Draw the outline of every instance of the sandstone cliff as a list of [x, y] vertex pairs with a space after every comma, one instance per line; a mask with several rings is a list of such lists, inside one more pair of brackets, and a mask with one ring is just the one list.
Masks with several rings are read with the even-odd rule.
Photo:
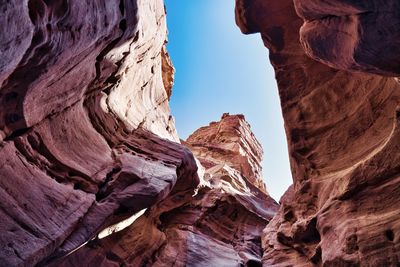
[[[395, 79], [368, 73], [375, 73], [393, 77], [399, 74], [398, 39], [399, 1], [332, 1], [308, 0], [294, 1], [237, 0], [236, 14], [237, 23], [244, 33], [260, 32], [263, 40], [270, 53], [270, 59], [275, 69], [278, 84], [289, 147], [294, 186], [285, 196], [279, 212], [263, 232], [263, 266], [398, 266], [400, 261], [400, 216], [398, 204], [400, 199], [400, 135], [399, 124], [400, 86]], [[365, 72], [350, 72], [358, 69]]]
[[[162, 0], [63, 1], [31, 0], [1, 3], [0, 23], [5, 30], [0, 33], [1, 60], [0, 65], [0, 131], [1, 135], [0, 172], [1, 225], [0, 230], [0, 266], [62, 265], [71, 266], [114, 266], [122, 263], [133, 266], [153, 265], [172, 266], [196, 265], [201, 266], [230, 266], [261, 263], [261, 231], [278, 209], [278, 204], [267, 195], [261, 179], [261, 148], [242, 116], [224, 116], [222, 131], [218, 136], [225, 139], [226, 145], [219, 144], [220, 140], [213, 142], [218, 151], [205, 155], [200, 150], [209, 141], [194, 136], [193, 150], [202, 162], [207, 159], [208, 164], [204, 170], [187, 147], [180, 144], [168, 106], [173, 84], [174, 70], [165, 47], [166, 35], [165, 11]], [[132, 226], [113, 234], [135, 221]], [[241, 140], [240, 147], [233, 143]]]
[[212, 122], [209, 126], [203, 127], [197, 130], [187, 139], [185, 143], [191, 150], [205, 167], [209, 168], [218, 165], [225, 164], [234, 169], [239, 170], [244, 177], [250, 182], [264, 192], [268, 192], [262, 179], [262, 170], [261, 163], [263, 152], [261, 145], [255, 137], [250, 128], [243, 115], [232, 116], [225, 112], [222, 117], [220, 122]]
[[[225, 114], [222, 119], [196, 131], [185, 143], [192, 151], [180, 144], [168, 106], [175, 72], [165, 48], [167, 34], [163, 0], [56, 0], [19, 0], [0, 2], [0, 119], [0, 266], [50, 265], [55, 266], [206, 266], [260, 266], [261, 258], [265, 266], [398, 266], [400, 261], [400, 137], [399, 129], [400, 84], [392, 77], [399, 76], [399, 5], [397, 1], [309, 0], [237, 0], [236, 16], [239, 27], [246, 33], [260, 32], [276, 72], [289, 147], [294, 184], [281, 199], [281, 208], [270, 198], [263, 183], [260, 164], [262, 149], [242, 116]], [[118, 232], [123, 226], [115, 224], [125, 220], [132, 225]]]
[[[202, 181], [196, 191], [190, 190], [177, 192], [173, 191], [168, 197], [148, 210], [127, 229], [100, 240], [94, 240], [76, 252], [61, 260], [54, 262], [54, 266], [109, 266], [113, 264], [117, 266], [255, 266], [260, 266], [262, 257], [261, 240], [261, 234], [262, 230], [275, 214], [279, 206], [276, 202], [263, 191], [252, 184], [245, 174], [253, 177], [262, 170], [254, 168], [255, 173], [248, 173], [248, 162], [243, 161], [238, 164], [237, 158], [253, 153], [256, 159], [253, 163], [259, 167], [262, 150], [242, 115], [232, 115], [224, 114], [222, 119], [198, 130], [189, 137], [188, 144], [196, 139], [196, 146], [192, 148], [193, 153], [202, 162], [206, 162], [208, 166], [200, 169], [199, 173]], [[248, 145], [241, 150], [229, 149], [227, 153], [222, 153], [223, 147], [230, 148], [237, 146], [239, 138]], [[207, 138], [213, 131], [217, 136], [213, 140], [213, 145], [222, 149], [216, 150], [207, 150], [210, 144]], [[218, 132], [214, 129], [225, 129]], [[256, 151], [251, 147], [257, 147]], [[205, 155], [204, 150], [208, 151]]]
[[187, 148], [173, 141], [179, 141], [169, 109], [168, 103], [173, 77], [173, 70], [164, 47], [166, 36], [165, 10], [162, 0], [141, 1], [114, 0], [86, 1], [72, 1], [23, 0], [17, 1], [2, 1], [0, 5], [0, 24], [3, 29], [0, 34], [0, 131], [1, 135], [0, 156], [0, 218], [0, 266], [32, 266], [40, 262], [44, 263], [67, 254], [92, 238], [103, 229], [157, 203], [168, 196], [171, 191], [178, 192], [195, 188], [199, 182], [196, 163], [192, 154]]

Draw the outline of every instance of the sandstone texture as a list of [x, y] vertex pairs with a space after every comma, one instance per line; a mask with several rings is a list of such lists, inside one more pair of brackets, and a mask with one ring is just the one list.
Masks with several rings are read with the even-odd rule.
[[234, 169], [239, 170], [244, 177], [250, 182], [264, 192], [268, 192], [262, 179], [262, 169], [261, 164], [263, 153], [261, 145], [256, 139], [243, 115], [238, 115], [232, 116], [225, 112], [222, 117], [220, 122], [212, 122], [209, 126], [203, 127], [197, 130], [186, 140], [185, 144], [192, 150], [203, 165], [208, 168], [221, 164], [225, 164]]
[[275, 69], [288, 141], [294, 185], [283, 198], [280, 210], [263, 232], [263, 266], [400, 266], [400, 214], [399, 210], [400, 192], [400, 86], [396, 80], [386, 76], [396, 76], [399, 70], [398, 43], [398, 1], [294, 1], [236, 0], [236, 22], [244, 33], [259, 32], [270, 53], [270, 59]]
[[171, 96], [175, 71], [166, 49], [167, 31], [163, 0], [27, 0], [3, 1], [0, 5], [0, 138], [0, 266], [349, 266], [400, 266], [400, 98], [399, 27], [400, 16], [399, 3], [394, 0], [300, 0], [236, 0], [236, 22], [244, 33], [261, 33], [276, 73], [288, 141], [294, 183], [281, 199], [279, 206], [268, 194], [262, 179], [261, 162], [263, 150], [242, 115], [224, 114], [220, 121], [198, 129], [185, 141], [180, 141], [167, 103]]
[[338, 69], [369, 72], [387, 76], [400, 76], [400, 34], [399, 30], [400, 20], [400, 2], [395, 0], [372, 0], [356, 1], [332, 0], [328, 1], [320, 0], [294, 0], [295, 5], [298, 15], [305, 20], [300, 30], [300, 39], [306, 53], [313, 58], [323, 63]]
[[[149, 209], [129, 227], [122, 231], [100, 240], [93, 240], [84, 247], [60, 261], [54, 262], [52, 266], [200, 266], [261, 266], [262, 251], [261, 246], [261, 233], [266, 224], [272, 219], [278, 209], [279, 205], [263, 191], [256, 187], [243, 175], [247, 162], [241, 162], [243, 166], [237, 165], [233, 152], [226, 154], [225, 161], [221, 162], [222, 156], [221, 151], [211, 152], [204, 156], [202, 144], [205, 148], [209, 145], [208, 140], [201, 141], [204, 133], [208, 133], [216, 128], [226, 129], [218, 133], [220, 137], [225, 136], [224, 142], [219, 144], [218, 139], [214, 139], [214, 145], [230, 147], [236, 143], [238, 138], [243, 138], [241, 134], [247, 131], [249, 147], [244, 148], [244, 153], [253, 153], [250, 146], [258, 146], [258, 142], [250, 131], [248, 123], [244, 119], [243, 115], [229, 115], [225, 114], [220, 122], [212, 122], [209, 127], [204, 127], [192, 134], [188, 140], [197, 140], [196, 145], [192, 151], [199, 161], [208, 163], [210, 167], [198, 169], [201, 182], [198, 188], [185, 191], [174, 191], [165, 199]], [[260, 158], [262, 151], [260, 147], [257, 152]]]
[[180, 144], [168, 106], [168, 100], [173, 80], [173, 69], [164, 46], [167, 33], [163, 1], [159, 0], [117, 0], [81, 1], [20, 0], [16, 1], [0, 1], [0, 23], [3, 29], [0, 33], [0, 139], [0, 266], [26, 266], [43, 265], [69, 253], [91, 239], [105, 228], [159, 202], [170, 194], [195, 188], [199, 182], [196, 162], [191, 152]]
[[164, 4], [161, 0], [124, 0], [76, 1], [23, 0], [11, 2], [3, 1], [0, 6], [0, 22], [4, 30], [0, 34], [0, 135], [1, 139], [0, 150], [0, 266], [222, 266], [261, 265], [261, 232], [277, 211], [279, 206], [267, 193], [261, 179], [261, 167], [262, 149], [242, 115], [224, 115], [222, 121], [213, 123], [209, 133], [219, 128], [212, 148], [201, 130], [192, 135], [187, 142], [193, 152], [180, 143], [168, 105], [171, 95], [175, 71], [165, 46], [167, 35]]

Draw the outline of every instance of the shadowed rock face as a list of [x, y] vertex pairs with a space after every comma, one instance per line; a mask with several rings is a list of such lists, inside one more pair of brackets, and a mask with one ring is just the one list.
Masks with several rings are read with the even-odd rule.
[[317, 60], [332, 67], [345, 70], [363, 71], [390, 76], [400, 76], [400, 2], [395, 0], [366, 0], [362, 1], [346, 0], [334, 0], [330, 1], [316, 0], [294, 0], [297, 13], [304, 19], [304, 23], [300, 30], [301, 42], [307, 54]]
[[[279, 205], [262, 190], [258, 188], [244, 175], [248, 170], [239, 166], [236, 160], [239, 156], [248, 155], [254, 152], [251, 147], [258, 147], [258, 142], [250, 131], [248, 123], [244, 119], [243, 115], [232, 115], [224, 114], [221, 121], [212, 123], [206, 127], [202, 127], [190, 136], [186, 143], [196, 140], [196, 146], [190, 148], [201, 163], [206, 162], [208, 167], [199, 169], [201, 183], [194, 193], [193, 190], [177, 192], [173, 191], [168, 197], [148, 210], [129, 227], [123, 231], [100, 240], [93, 241], [84, 247], [63, 260], [54, 262], [54, 266], [180, 266], [261, 266], [262, 251], [261, 246], [261, 234], [262, 230], [275, 214]], [[238, 144], [238, 138], [246, 138], [248, 146], [242, 147], [243, 151], [230, 149], [225, 161], [221, 161], [221, 150], [215, 152], [212, 148], [208, 154], [204, 152], [210, 145], [204, 134], [212, 132], [214, 128], [221, 129], [212, 144], [216, 147], [231, 147]], [[259, 147], [257, 159], [253, 163], [259, 165], [262, 151]], [[244, 137], [243, 132], [249, 133]]]
[[[367, 36], [376, 22], [375, 30], [391, 24], [393, 20], [381, 20], [387, 15], [391, 17], [395, 14], [397, 1], [295, 1], [297, 11], [307, 19], [310, 13], [318, 19], [304, 23], [297, 14], [292, 1], [237, 0], [237, 23], [244, 33], [260, 32], [265, 44], [269, 49], [271, 62], [275, 69], [288, 139], [294, 187], [284, 198], [280, 210], [264, 231], [263, 238], [263, 266], [398, 266], [400, 259], [400, 216], [397, 203], [400, 199], [400, 133], [399, 126], [400, 86], [394, 79], [366, 73], [352, 73], [354, 65], [339, 64], [342, 70], [333, 69], [310, 58], [315, 51], [325, 51], [329, 57], [333, 47], [339, 54], [349, 52], [347, 43], [340, 39], [342, 34], [332, 35], [334, 29], [340, 26], [341, 18], [326, 19], [331, 27], [322, 28], [326, 18], [318, 18], [317, 12], [325, 12], [339, 16], [341, 12], [359, 12], [365, 3], [373, 4], [374, 12], [359, 17], [363, 24], [368, 26]], [[360, 39], [357, 58], [362, 60], [357, 70], [371, 71], [367, 65], [374, 66], [377, 73], [394, 76], [398, 59], [397, 53], [363, 53], [368, 46], [381, 50], [381, 43]], [[324, 58], [314, 54], [329, 65], [337, 66], [335, 59], [348, 59], [348, 55]], [[381, 42], [395, 46], [399, 38], [388, 38]], [[382, 7], [392, 7], [394, 13], [387, 14]], [[315, 42], [309, 42], [307, 36], [321, 37]], [[306, 46], [305, 50], [299, 40], [299, 31]], [[307, 33], [308, 24], [316, 26]], [[396, 31], [386, 36], [395, 37]], [[340, 29], [346, 33], [347, 28]]]

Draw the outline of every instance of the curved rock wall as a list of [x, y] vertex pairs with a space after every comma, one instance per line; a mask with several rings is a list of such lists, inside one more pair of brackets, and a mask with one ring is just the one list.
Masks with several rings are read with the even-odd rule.
[[162, 0], [53, 1], [49, 0], [20, 1], [0, 3], [0, 23], [6, 31], [0, 32], [0, 50], [2, 54], [0, 65], [0, 129], [1, 136], [0, 155], [0, 233], [0, 266], [112, 266], [124, 264], [131, 266], [257, 266], [261, 264], [261, 231], [278, 209], [278, 204], [268, 196], [261, 178], [261, 163], [262, 149], [242, 115], [234, 116], [224, 115], [223, 120], [212, 125], [221, 130], [213, 143], [215, 150], [208, 146], [210, 140], [200, 131], [195, 133], [187, 142], [202, 162], [207, 162], [204, 169], [189, 149], [180, 144], [168, 105], [173, 83], [174, 69], [165, 47], [166, 37], [165, 11]]
[[[0, 157], [0, 214], [1, 219], [0, 260], [2, 266], [30, 266], [59, 258], [85, 243], [106, 227], [158, 202], [167, 197], [172, 190], [179, 191], [193, 190], [199, 182], [196, 163], [192, 154], [188, 149], [173, 141], [179, 141], [168, 106], [173, 74], [164, 46], [166, 38], [165, 12], [162, 0], [146, 1], [115, 0], [83, 1], [20, 0], [16, 1], [2, 1], [0, 8], [0, 23], [4, 30], [0, 34], [0, 130], [1, 134]], [[185, 182], [176, 187], [182, 178]]]
[[[294, 181], [294, 189], [286, 196], [278, 214], [265, 229], [263, 239], [263, 266], [398, 266], [400, 259], [400, 216], [397, 203], [400, 199], [400, 138], [399, 126], [400, 86], [394, 79], [366, 73], [356, 73], [347, 71], [356, 69], [389, 75], [396, 74], [383, 67], [395, 66], [398, 59], [388, 60], [393, 55], [389, 52], [382, 54], [363, 52], [364, 43], [353, 41], [362, 47], [356, 51], [367, 58], [375, 57], [375, 62], [360, 61], [359, 65], [338, 64], [335, 59], [348, 60], [348, 43], [343, 39], [348, 28], [341, 28], [337, 35], [335, 28], [340, 26], [335, 18], [307, 21], [303, 26], [303, 21], [296, 13], [295, 6], [292, 1], [237, 0], [236, 17], [239, 26], [244, 33], [260, 32], [265, 44], [270, 52], [270, 59], [275, 69], [280, 94]], [[363, 5], [360, 1], [316, 1], [295, 1], [298, 13], [307, 19], [308, 12], [327, 12], [332, 15], [341, 12], [356, 12], [354, 6]], [[370, 31], [374, 22], [381, 22], [375, 30], [389, 26], [393, 21], [374, 20], [375, 15], [382, 19], [387, 14], [379, 6], [379, 1], [363, 1], [376, 5], [376, 11], [361, 20], [369, 25]], [[333, 69], [309, 58], [308, 54], [329, 65], [347, 70]], [[336, 57], [325, 59], [319, 55], [319, 50], [331, 56], [332, 51], [337, 52]], [[395, 7], [397, 1], [382, 1]], [[387, 39], [383, 42], [395, 45], [398, 38], [391, 42]], [[316, 28], [308, 29], [309, 23], [316, 24]], [[397, 16], [395, 8], [389, 16]], [[303, 45], [299, 42], [299, 31]], [[351, 18], [342, 19], [351, 22]], [[373, 71], [368, 65], [374, 65]]]
[[[134, 266], [260, 266], [262, 257], [264, 266], [398, 266], [400, 259], [400, 218], [397, 205], [400, 197], [400, 108], [400, 84], [392, 76], [398, 76], [397, 38], [398, 6], [397, 1], [293, 1], [237, 0], [236, 16], [239, 27], [246, 33], [260, 32], [276, 72], [289, 146], [294, 184], [281, 200], [281, 207], [270, 198], [261, 180], [262, 149], [242, 116], [225, 114], [221, 121], [199, 129], [185, 142], [193, 152], [179, 143], [168, 105], [173, 83], [174, 70], [165, 48], [166, 36], [165, 12], [162, 0], [108, 0], [88, 1], [19, 0], [0, 4], [0, 23], [6, 30], [0, 31], [0, 151], [0, 263], [5, 266], [51, 265], [56, 266], [114, 266], [124, 264]], [[116, 234], [112, 232], [120, 226], [112, 226], [126, 219], [136, 219], [132, 225]], [[112, 234], [106, 237], [102, 230]]]
[[335, 68], [346, 70], [356, 70], [388, 76], [400, 76], [400, 35], [399, 31], [400, 19], [400, 3], [395, 0], [375, 0], [353, 1], [334, 0], [330, 1], [314, 0], [294, 0], [295, 6], [300, 17], [304, 19], [304, 23], [300, 30], [300, 39], [307, 54], [313, 58]]

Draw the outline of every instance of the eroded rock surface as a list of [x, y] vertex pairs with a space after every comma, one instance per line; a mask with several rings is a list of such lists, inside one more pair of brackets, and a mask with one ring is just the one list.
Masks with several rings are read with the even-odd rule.
[[[134, 266], [259, 266], [262, 257], [264, 266], [398, 266], [400, 259], [400, 218], [398, 204], [400, 197], [400, 83], [390, 76], [399, 76], [399, 47], [398, 42], [399, 6], [397, 1], [294, 1], [237, 0], [237, 22], [244, 33], [260, 32], [276, 71], [289, 146], [294, 183], [282, 199], [278, 214], [273, 218], [279, 206], [268, 195], [261, 178], [261, 148], [243, 117], [225, 114], [221, 121], [199, 129], [185, 142], [204, 166], [197, 163], [191, 151], [179, 143], [168, 105], [173, 82], [174, 70], [165, 48], [166, 36], [165, 12], [162, 0], [118, 0], [78, 1], [22, 0], [1, 2], [0, 13], [0, 51], [0, 218], [0, 262], [2, 266], [32, 266], [36, 264], [59, 266], [118, 266], [122, 264]], [[95, 238], [102, 230], [139, 212], [144, 213], [128, 228], [99, 240]], [[267, 225], [260, 240], [261, 231]]]
[[[216, 150], [208, 154], [203, 149], [209, 142], [200, 132], [192, 136], [188, 142], [202, 162], [207, 162], [205, 170], [195, 159], [191, 151], [180, 143], [168, 105], [174, 78], [174, 69], [165, 47], [167, 33], [163, 0], [54, 1], [31, 0], [2, 3], [0, 21], [3, 28], [9, 30], [0, 32], [1, 61], [0, 66], [0, 151], [0, 217], [0, 266], [114, 266], [120, 264], [135, 266], [232, 266], [260, 264], [262, 255], [261, 244], [261, 231], [277, 211], [279, 205], [268, 196], [261, 180], [261, 147], [242, 116], [224, 116], [222, 122], [216, 123], [222, 130], [213, 144]], [[127, 222], [136, 219], [135, 223], [122, 231], [102, 238]]]
[[243, 115], [231, 115], [224, 113], [220, 122], [213, 122], [208, 125], [197, 130], [186, 140], [185, 144], [194, 152], [196, 156], [201, 162], [203, 166], [209, 168], [219, 164], [226, 164], [234, 169], [239, 170], [250, 182], [261, 190], [267, 193], [265, 185], [262, 179], [262, 169], [261, 164], [263, 153], [261, 145], [255, 137], [251, 130], [250, 126]]
[[38, 263], [43, 264], [66, 254], [85, 243], [106, 227], [155, 204], [170, 194], [195, 188], [199, 182], [196, 162], [191, 152], [180, 144], [168, 106], [173, 74], [164, 45], [166, 40], [165, 10], [162, 0], [135, 0], [65, 1], [30, 0], [26, 1], [0, 1], [0, 23], [3, 29], [0, 34], [0, 131], [1, 135], [0, 156], [0, 266], [32, 266]]
[[[279, 207], [277, 203], [262, 190], [255, 186], [244, 174], [248, 174], [247, 169], [237, 165], [236, 158], [254, 153], [253, 147], [257, 147], [257, 159], [252, 158], [257, 166], [262, 155], [262, 150], [242, 115], [232, 115], [224, 114], [221, 121], [212, 123], [208, 126], [199, 129], [188, 138], [187, 144], [196, 139], [196, 146], [191, 149], [200, 162], [206, 162], [208, 167], [199, 169], [199, 176], [203, 178], [200, 187], [182, 192], [172, 192], [169, 197], [148, 210], [128, 228], [120, 232], [100, 240], [93, 241], [84, 247], [63, 260], [55, 263], [55, 266], [78, 266], [95, 264], [101, 266], [171, 266], [260, 266], [262, 257], [261, 240], [261, 233], [266, 224], [271, 220]], [[215, 129], [222, 129], [214, 140], [212, 145], [219, 147], [231, 148], [239, 143], [237, 139], [247, 137], [247, 146], [242, 147], [242, 151], [232, 149], [226, 154], [225, 161], [221, 161], [221, 150], [216, 153], [203, 153], [210, 144], [204, 135]], [[248, 134], [243, 136], [244, 131]]]
[[[339, 17], [323, 17], [308, 21], [303, 26], [303, 20], [297, 15], [293, 1], [237, 0], [236, 17], [239, 26], [244, 33], [260, 32], [264, 42], [270, 52], [270, 59], [275, 69], [279, 89], [289, 148], [294, 184], [293, 190], [286, 195], [279, 212], [263, 232], [263, 266], [398, 266], [400, 259], [400, 216], [398, 205], [400, 198], [400, 136], [399, 123], [400, 87], [395, 79], [372, 74], [348, 72], [356, 69], [394, 76], [398, 70], [397, 50], [384, 52], [382, 46], [389, 43], [398, 47], [397, 31], [387, 34], [393, 38], [372, 42], [381, 29], [398, 21], [397, 10], [397, 1], [294, 1], [298, 11], [307, 21], [308, 13], [327, 12], [336, 16], [360, 11], [356, 6], [372, 5], [375, 9], [369, 14]], [[357, 22], [366, 27], [365, 36], [357, 40], [348, 29]], [[309, 55], [329, 65], [325, 65], [311, 59]], [[349, 54], [354, 52], [360, 55], [355, 57]], [[300, 44], [300, 34], [305, 48]], [[353, 44], [360, 46], [353, 51]], [[333, 65], [342, 71], [328, 67]], [[374, 36], [369, 31], [378, 31]], [[387, 16], [396, 18], [384, 20]], [[356, 59], [356, 63], [347, 59]]]
[[300, 38], [306, 53], [313, 58], [335, 68], [346, 70], [364, 71], [389, 76], [400, 76], [400, 35], [399, 31], [400, 19], [400, 2], [396, 0], [366, 0], [362, 1], [336, 0], [327, 1], [319, 0], [294, 0], [295, 5], [298, 15], [304, 19], [304, 23], [300, 30]]

